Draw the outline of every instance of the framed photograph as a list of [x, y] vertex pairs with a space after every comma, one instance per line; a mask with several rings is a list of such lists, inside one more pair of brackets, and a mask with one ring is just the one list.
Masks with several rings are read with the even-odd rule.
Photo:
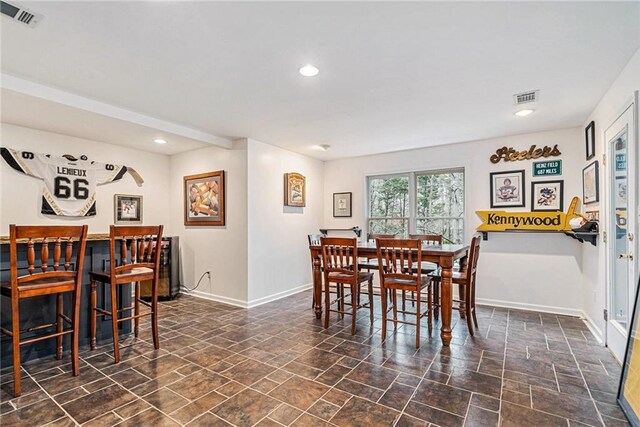
[[225, 192], [224, 171], [217, 171], [208, 173], [186, 176], [183, 178], [184, 184], [184, 226], [225, 226]]
[[583, 169], [583, 203], [588, 204], [595, 203], [599, 201], [599, 180], [598, 161], [594, 161]]
[[615, 204], [616, 208], [625, 207], [627, 206], [627, 179], [626, 175], [624, 176], [615, 176]]
[[284, 200], [284, 206], [301, 207], [306, 207], [306, 178], [302, 175], [295, 172], [284, 174], [285, 187]]
[[494, 172], [490, 174], [491, 208], [512, 207], [525, 207], [525, 170], [517, 170], [515, 171]]
[[637, 288], [633, 311], [631, 317], [629, 336], [626, 349], [618, 393], [617, 400], [632, 426], [636, 427], [640, 426], [640, 321], [640, 282], [639, 280]]
[[595, 122], [591, 121], [585, 129], [586, 156], [586, 160], [591, 160], [595, 155]]
[[563, 211], [563, 188], [564, 180], [556, 180], [554, 181], [537, 181], [531, 183], [531, 211]]
[[600, 217], [599, 212], [600, 214], [599, 210], [592, 210], [590, 211], [585, 211], [585, 216], [587, 219], [588, 220], [592, 220], [599, 221]]
[[137, 195], [115, 194], [114, 197], [114, 224], [142, 224], [143, 215], [143, 196]]
[[333, 217], [352, 217], [352, 192], [346, 192], [342, 193], [333, 193]]

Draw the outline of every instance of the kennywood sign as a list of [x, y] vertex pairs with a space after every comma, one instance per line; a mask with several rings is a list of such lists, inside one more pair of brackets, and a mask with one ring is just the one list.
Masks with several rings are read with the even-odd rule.
[[540, 231], [570, 231], [571, 227], [568, 222], [575, 217], [581, 217], [581, 215], [575, 213], [579, 199], [578, 197], [574, 197], [567, 212], [518, 212], [496, 211], [475, 211], [484, 222], [477, 229], [477, 231], [500, 231], [517, 230]]
[[506, 162], [524, 160], [537, 159], [541, 157], [553, 157], [560, 156], [561, 152], [558, 148], [557, 144], [552, 147], [546, 146], [538, 149], [534, 143], [528, 150], [518, 151], [511, 147], [507, 147], [505, 146], [499, 149], [490, 157], [490, 161], [495, 164], [503, 160]]

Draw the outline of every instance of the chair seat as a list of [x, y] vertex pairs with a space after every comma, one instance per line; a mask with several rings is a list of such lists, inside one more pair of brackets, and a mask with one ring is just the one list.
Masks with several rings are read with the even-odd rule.
[[[415, 288], [415, 281], [411, 280], [396, 278], [389, 278], [384, 280], [384, 287], [403, 288], [409, 290], [412, 290], [408, 288]], [[426, 275], [421, 275], [421, 289], [429, 285], [432, 278]]]
[[[333, 272], [335, 273], [329, 273], [329, 280], [335, 282], [339, 281], [340, 279], [347, 280], [352, 280], [353, 276], [348, 274]], [[373, 279], [373, 273], [367, 272], [358, 272], [358, 276], [357, 279], [359, 283], [362, 282]]]
[[[73, 291], [75, 287], [75, 281], [73, 280], [52, 277], [50, 278], [44, 278], [25, 283], [18, 286], [18, 293], [22, 296], [30, 296], [52, 294], [64, 292]], [[0, 285], [2, 295], [11, 296], [12, 292], [11, 283], [8, 281], [3, 281]]]
[[[138, 267], [116, 274], [116, 283], [127, 283], [136, 281], [153, 279], [154, 275], [154, 271], [152, 269], [145, 267]], [[90, 276], [92, 280], [97, 280], [103, 282], [110, 282], [110, 272], [102, 270], [100, 271], [94, 271], [90, 272]]]

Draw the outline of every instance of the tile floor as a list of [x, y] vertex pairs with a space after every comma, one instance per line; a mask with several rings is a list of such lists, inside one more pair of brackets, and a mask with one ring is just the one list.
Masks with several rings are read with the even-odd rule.
[[339, 320], [333, 315], [330, 328], [325, 331], [310, 309], [311, 293], [307, 292], [249, 310], [245, 310], [187, 296], [161, 304], [161, 350], [153, 351], [149, 330], [144, 328], [139, 339], [127, 339], [122, 362], [114, 366], [109, 343], [104, 343], [97, 351], [83, 351], [80, 377], [71, 377], [68, 355], [62, 362], [51, 358], [23, 366], [23, 396], [11, 400], [11, 375], [2, 375], [0, 419], [1, 426], [115, 426], [231, 426], [325, 426], [465, 426], [601, 426], [628, 425], [614, 400], [620, 368], [606, 349], [598, 345], [580, 319], [547, 314], [487, 307], [479, 307], [480, 330], [473, 339], [454, 312], [454, 337], [451, 347], [442, 349], [437, 328], [416, 352], [412, 326], [402, 326], [382, 344], [379, 316], [371, 327], [367, 309], [360, 309], [357, 336], [350, 336], [350, 319]]

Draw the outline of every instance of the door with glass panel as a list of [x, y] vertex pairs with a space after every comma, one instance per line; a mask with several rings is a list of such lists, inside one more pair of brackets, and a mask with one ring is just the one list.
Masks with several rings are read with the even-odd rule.
[[607, 344], [618, 359], [623, 360], [637, 279], [636, 273], [637, 195], [638, 187], [636, 151], [636, 130], [635, 101], [624, 112], [605, 132], [605, 140], [607, 151], [606, 167], [607, 173], [608, 268], [608, 301]]

